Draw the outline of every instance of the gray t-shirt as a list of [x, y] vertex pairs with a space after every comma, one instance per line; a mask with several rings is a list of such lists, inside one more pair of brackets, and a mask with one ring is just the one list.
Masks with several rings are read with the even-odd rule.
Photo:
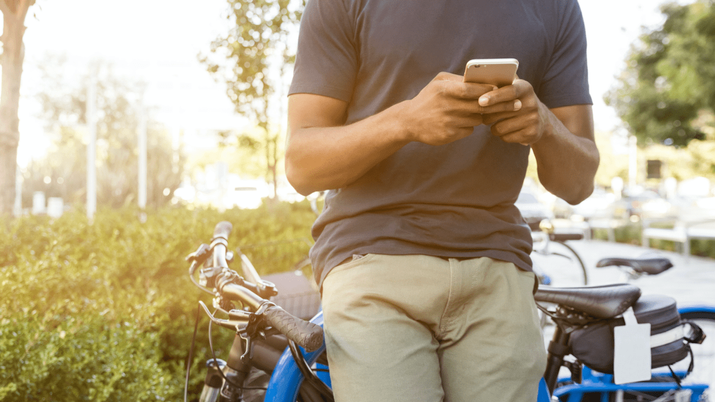
[[[587, 79], [585, 30], [577, 0], [415, 0], [407, 1], [373, 0], [309, 0], [301, 23], [297, 57], [290, 94], [303, 93], [319, 94], [348, 102], [347, 124], [369, 117], [395, 104], [412, 98], [441, 71], [463, 74], [467, 61], [476, 58], [515, 58], [519, 60], [518, 76], [532, 84], [540, 100], [550, 108], [580, 104], [591, 104]], [[487, 126], [481, 125], [470, 136], [446, 145], [434, 146], [413, 142], [381, 162], [359, 179], [345, 188], [328, 191], [324, 210], [313, 226], [312, 232], [316, 242], [310, 253], [317, 281], [321, 284], [330, 269], [353, 255], [370, 253], [400, 255], [419, 254], [458, 258], [485, 257], [512, 262], [522, 269], [531, 270], [531, 238], [529, 229], [514, 204], [522, 186], [528, 161], [529, 147], [506, 143], [492, 135]]]

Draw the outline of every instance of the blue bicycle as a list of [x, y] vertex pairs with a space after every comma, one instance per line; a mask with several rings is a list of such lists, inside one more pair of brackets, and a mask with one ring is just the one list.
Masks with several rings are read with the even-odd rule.
[[[541, 286], [535, 296], [536, 302], [552, 307], [542, 307], [557, 325], [548, 348], [548, 363], [539, 390], [538, 402], [550, 402], [554, 398], [563, 401], [597, 400], [601, 401], [644, 400], [704, 401], [712, 378], [712, 343], [707, 343], [702, 328], [711, 329], [715, 323], [715, 310], [706, 308], [676, 309], [673, 299], [661, 296], [641, 296], [641, 289], [631, 284], [617, 284], [603, 286], [563, 288]], [[233, 401], [310, 402], [333, 401], [328, 365], [322, 331], [322, 312], [308, 322], [294, 317], [268, 300], [277, 293], [274, 285], [261, 279], [244, 254], [240, 256], [243, 277], [228, 267], [234, 256], [227, 249], [227, 240], [232, 227], [229, 222], [221, 222], [216, 226], [211, 244], [202, 246], [186, 258], [192, 263], [188, 273], [195, 286], [215, 296], [213, 314], [203, 303], [199, 302], [210, 319], [209, 340], [212, 324], [233, 330], [236, 334], [227, 361], [222, 360], [213, 355], [208, 361], [204, 388], [199, 398], [200, 402]], [[622, 324], [621, 314], [632, 307], [639, 322], [648, 320], [659, 332], [651, 337], [654, 371], [653, 379], [645, 383], [615, 385], [612, 380], [613, 340], [611, 327]], [[570, 376], [559, 378], [563, 366], [570, 371]], [[666, 375], [660, 375], [659, 367], [669, 370]], [[198, 269], [199, 281], [193, 276]], [[681, 368], [682, 361], [690, 362]]]

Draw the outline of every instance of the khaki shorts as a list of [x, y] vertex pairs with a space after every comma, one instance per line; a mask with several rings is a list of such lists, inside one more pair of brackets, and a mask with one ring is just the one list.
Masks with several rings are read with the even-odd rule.
[[485, 258], [462, 260], [416, 255], [394, 256], [369, 254], [332, 269], [323, 284], [323, 308], [326, 339], [332, 384], [337, 402], [356, 401], [483, 401], [487, 402], [510, 401], [535, 402], [538, 391], [538, 383], [545, 369], [546, 354], [533, 294], [535, 274], [518, 269], [514, 264]]

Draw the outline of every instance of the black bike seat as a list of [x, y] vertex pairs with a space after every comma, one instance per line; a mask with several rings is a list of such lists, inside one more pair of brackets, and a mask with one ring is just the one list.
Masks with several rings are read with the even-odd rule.
[[612, 318], [621, 314], [636, 302], [642, 293], [639, 287], [629, 284], [613, 284], [609, 285], [580, 287], [571, 287], [563, 288], [540, 285], [534, 297], [537, 302], [553, 303], [568, 307], [596, 318]]
[[580, 240], [584, 238], [584, 234], [582, 233], [551, 233], [550, 235], [549, 233], [550, 240], [560, 242], [564, 242], [570, 240]]
[[626, 266], [631, 268], [637, 272], [652, 275], [657, 275], [674, 266], [668, 258], [617, 258], [606, 258], [599, 260], [596, 266], [597, 268], [612, 266]]

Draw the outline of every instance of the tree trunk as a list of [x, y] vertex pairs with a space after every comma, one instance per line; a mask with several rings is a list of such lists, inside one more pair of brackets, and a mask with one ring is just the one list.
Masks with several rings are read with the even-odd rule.
[[28, 8], [35, 2], [31, 0], [0, 0], [0, 10], [3, 14], [4, 23], [2, 36], [0, 38], [3, 44], [3, 52], [0, 56], [0, 64], [2, 68], [2, 86], [0, 96], [0, 216], [12, 214], [14, 204], [17, 161], [17, 149], [19, 142], [19, 119], [18, 114], [20, 94], [20, 86], [24, 56], [23, 38], [25, 30], [24, 22]]
[[272, 176], [273, 188], [274, 196], [276, 201], [278, 201], [278, 194], [277, 189], [278, 191], [277, 172], [277, 166], [279, 162], [277, 154], [278, 140], [277, 134], [271, 141], [272, 145], [272, 149], [271, 162], [269, 167]]

